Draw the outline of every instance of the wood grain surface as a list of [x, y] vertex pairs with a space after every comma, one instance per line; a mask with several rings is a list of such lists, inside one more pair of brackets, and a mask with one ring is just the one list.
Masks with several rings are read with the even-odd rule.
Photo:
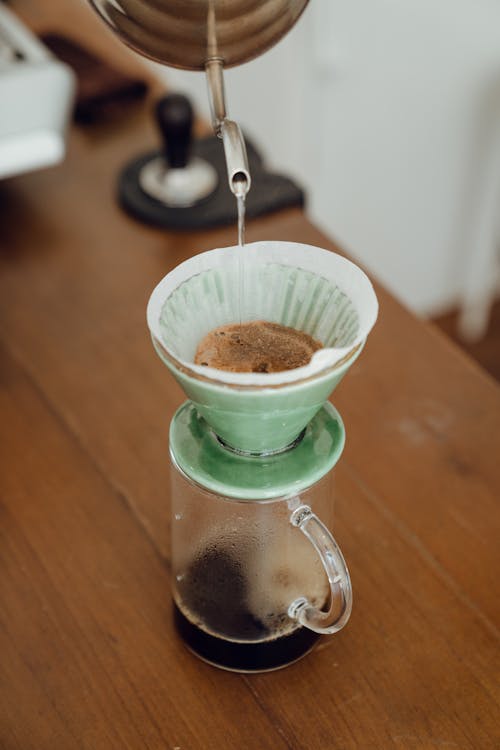
[[[125, 162], [156, 143], [147, 103], [131, 109], [121, 122], [71, 131], [67, 158], [61, 166], [0, 183], [0, 747], [4, 750], [138, 749], [197, 750], [253, 748], [278, 750], [499, 748], [499, 603], [500, 388], [431, 326], [415, 319], [379, 286], [380, 318], [368, 344], [333, 398], [347, 425], [347, 447], [335, 473], [335, 533], [350, 566], [355, 598], [352, 619], [343, 632], [323, 640], [313, 653], [295, 665], [275, 673], [246, 676], [219, 671], [190, 656], [174, 634], [170, 619], [168, 422], [184, 397], [152, 350], [145, 322], [145, 306], [153, 286], [175, 265], [198, 251], [235, 243], [235, 227], [183, 235], [150, 229], [125, 216], [115, 202], [116, 176]], [[38, 29], [66, 30], [132, 66], [138, 63], [112, 40], [84, 5], [46, 2], [47, 11], [25, 0], [17, 5]], [[246, 239], [290, 239], [335, 249], [299, 210], [292, 210], [248, 223]]]

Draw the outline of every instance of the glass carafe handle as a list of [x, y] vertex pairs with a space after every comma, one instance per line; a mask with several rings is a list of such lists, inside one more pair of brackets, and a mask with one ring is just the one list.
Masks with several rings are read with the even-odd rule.
[[352, 590], [350, 578], [347, 567], [342, 554], [335, 540], [329, 530], [313, 512], [309, 506], [302, 504], [293, 511], [290, 517], [290, 522], [299, 529], [312, 543], [320, 557], [330, 585], [330, 603], [328, 611], [324, 611], [312, 606], [306, 597], [300, 597], [293, 601], [289, 607], [288, 614], [292, 619], [298, 620], [300, 624], [318, 633], [325, 634], [332, 634], [342, 629], [350, 617], [352, 606]]

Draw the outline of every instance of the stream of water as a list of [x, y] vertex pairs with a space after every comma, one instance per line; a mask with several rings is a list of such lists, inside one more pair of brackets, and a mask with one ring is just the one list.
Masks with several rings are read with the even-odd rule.
[[242, 325], [244, 313], [245, 289], [245, 260], [244, 256], [245, 230], [245, 194], [236, 195], [238, 215], [238, 310], [239, 324]]

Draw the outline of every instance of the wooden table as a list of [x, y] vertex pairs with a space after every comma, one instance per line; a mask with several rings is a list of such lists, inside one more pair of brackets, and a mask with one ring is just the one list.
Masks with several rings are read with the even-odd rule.
[[[127, 159], [151, 147], [155, 138], [146, 105], [137, 107], [122, 123], [71, 132], [68, 157], [61, 166], [0, 184], [0, 434], [1, 456], [0, 483], [0, 745], [3, 750], [134, 749], [197, 750], [255, 748], [260, 750], [500, 748], [498, 670], [498, 563], [500, 467], [500, 392], [497, 384], [429, 325], [419, 321], [379, 287], [380, 319], [362, 355], [333, 398], [347, 425], [347, 447], [336, 472], [336, 534], [350, 566], [356, 602], [349, 625], [296, 665], [275, 673], [245, 676], [219, 671], [195, 659], [181, 644], [172, 629], [169, 587], [169, 498], [167, 432], [170, 418], [184, 397], [152, 350], [145, 322], [145, 306], [152, 288], [165, 273], [192, 253], [235, 242], [235, 227], [183, 235], [150, 229], [124, 216], [114, 199], [116, 175]], [[297, 209], [249, 223], [247, 239], [288, 239], [335, 248]], [[84, 7], [70, 6], [82, 23], [72, 21], [73, 35], [84, 35], [110, 54], [126, 57]], [[34, 14], [34, 6], [27, 0], [18, 7]], [[65, 11], [57, 28], [70, 24]]]

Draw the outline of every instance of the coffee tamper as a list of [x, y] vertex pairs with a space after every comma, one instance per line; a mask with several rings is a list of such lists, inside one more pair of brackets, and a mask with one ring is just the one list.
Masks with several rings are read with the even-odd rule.
[[217, 170], [207, 161], [191, 153], [193, 117], [193, 111], [190, 101], [182, 94], [172, 94], [158, 100], [155, 110], [157, 125], [163, 140], [163, 152], [153, 157], [142, 166], [138, 176], [140, 186], [145, 193], [168, 207], [181, 208], [191, 207], [214, 192], [218, 182]]

